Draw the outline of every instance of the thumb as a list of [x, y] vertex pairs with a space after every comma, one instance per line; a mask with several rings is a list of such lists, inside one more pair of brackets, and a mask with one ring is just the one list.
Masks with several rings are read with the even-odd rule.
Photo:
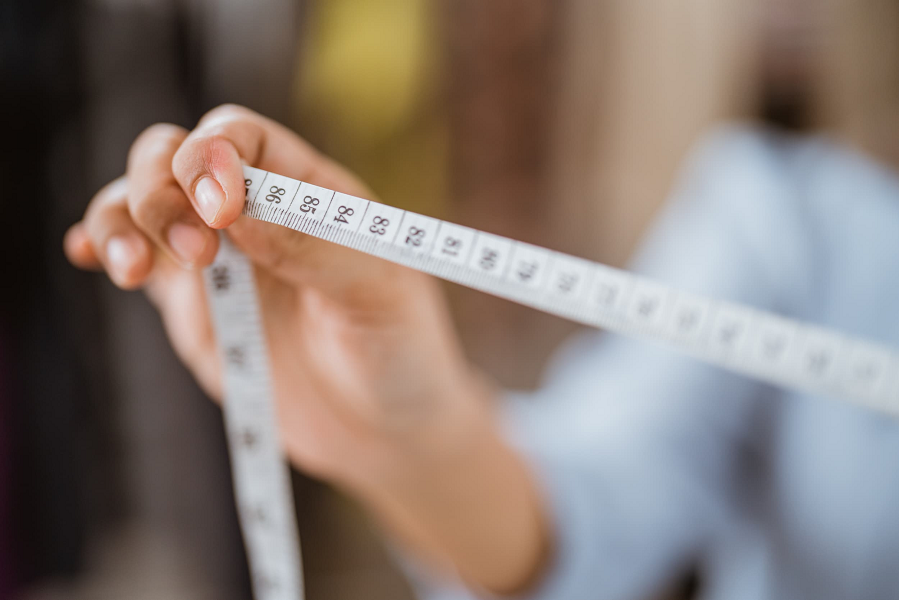
[[369, 302], [380, 299], [389, 301], [397, 285], [384, 285], [388, 280], [410, 280], [412, 271], [386, 261], [279, 226], [255, 220], [241, 215], [246, 199], [243, 163], [291, 178], [357, 196], [369, 195], [357, 179], [335, 163], [317, 152], [290, 130], [245, 108], [227, 105], [209, 112], [179, 148], [173, 159], [173, 173], [198, 212], [212, 228], [226, 228], [237, 246], [257, 264], [280, 279], [297, 284], [314, 286], [343, 302]]
[[219, 229], [227, 227], [234, 223], [242, 212], [246, 197], [243, 168], [245, 164], [288, 177], [355, 195], [365, 195], [366, 191], [356, 178], [315, 150], [289, 129], [246, 108], [232, 105], [225, 105], [208, 112], [182, 143], [172, 160], [172, 172], [197, 211], [209, 226]]

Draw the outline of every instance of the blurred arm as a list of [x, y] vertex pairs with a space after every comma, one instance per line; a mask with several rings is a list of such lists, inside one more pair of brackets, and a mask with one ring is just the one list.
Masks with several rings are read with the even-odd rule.
[[[759, 398], [773, 391], [755, 382], [674, 354], [667, 350], [613, 336], [593, 334], [574, 342], [559, 356], [547, 387], [512, 411], [513, 434], [537, 474], [551, 514], [552, 544], [544, 575], [529, 597], [550, 600], [645, 598], [685, 576], [716, 529], [728, 516], [729, 505], [738, 491], [740, 468], [749, 432], [761, 424], [770, 404]], [[778, 156], [760, 134], [734, 129], [715, 137], [694, 161], [675, 201], [669, 206], [636, 265], [637, 270], [693, 292], [744, 302], [757, 307], [783, 310], [776, 293], [802, 263], [802, 246], [793, 246], [788, 208], [789, 185], [779, 172]]]

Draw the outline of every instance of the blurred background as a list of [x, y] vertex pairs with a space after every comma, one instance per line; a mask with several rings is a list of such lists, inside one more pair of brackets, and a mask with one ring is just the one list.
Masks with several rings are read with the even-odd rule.
[[[724, 120], [753, 120], [781, 129], [827, 132], [893, 166], [899, 165], [899, 0], [684, 0], [676, 3], [615, 0], [4, 0], [0, 6], [0, 83], [4, 235], [0, 303], [0, 597], [22, 600], [151, 598], [249, 599], [249, 584], [234, 508], [221, 413], [200, 392], [167, 346], [156, 315], [141, 295], [117, 291], [103, 278], [74, 271], [61, 256], [61, 235], [82, 213], [93, 192], [123, 172], [127, 148], [140, 130], [160, 120], [191, 127], [205, 111], [223, 102], [241, 103], [289, 125], [359, 173], [385, 202], [618, 266], [625, 263], [670, 188], [684, 155], [703, 133]], [[413, 598], [392, 554], [354, 504], [319, 483], [295, 474], [309, 600]], [[574, 327], [569, 323], [471, 291], [447, 286], [457, 322], [472, 360], [508, 388], [533, 388], [548, 354]]]

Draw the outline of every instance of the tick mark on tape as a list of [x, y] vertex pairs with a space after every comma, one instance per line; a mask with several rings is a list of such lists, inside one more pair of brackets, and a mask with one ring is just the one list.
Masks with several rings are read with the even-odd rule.
[[239, 442], [245, 449], [252, 450], [257, 446], [259, 439], [259, 434], [254, 430], [247, 428], [240, 433], [238, 438]]
[[243, 347], [239, 346], [232, 346], [227, 349], [225, 354], [228, 364], [240, 369], [245, 368], [247, 359], [246, 353]]
[[229, 290], [231, 286], [231, 276], [228, 267], [223, 265], [217, 265], [212, 267], [212, 274], [211, 276], [214, 288], [216, 292], [225, 292]]

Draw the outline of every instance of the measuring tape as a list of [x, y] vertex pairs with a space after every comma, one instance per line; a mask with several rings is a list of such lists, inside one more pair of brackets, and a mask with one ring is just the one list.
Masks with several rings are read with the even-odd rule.
[[224, 366], [224, 417], [231, 458], [235, 496], [250, 567], [254, 595], [257, 600], [300, 600], [304, 598], [299, 539], [296, 526], [289, 471], [281, 451], [266, 344], [251, 262], [224, 235], [220, 235], [220, 247], [214, 263], [204, 272], [207, 295], [221, 359]]
[[[250, 167], [244, 167], [247, 198], [244, 215], [282, 226], [587, 325], [646, 340], [661, 342], [696, 358], [776, 385], [842, 399], [899, 416], [899, 354], [891, 348], [763, 311], [680, 291], [651, 280], [589, 261], [338, 192]], [[216, 261], [207, 271], [207, 286], [225, 371], [225, 410], [235, 475], [236, 495], [250, 560], [257, 600], [295, 600], [303, 597], [299, 552], [287, 471], [279, 449], [262, 326], [249, 262], [225, 239]]]

